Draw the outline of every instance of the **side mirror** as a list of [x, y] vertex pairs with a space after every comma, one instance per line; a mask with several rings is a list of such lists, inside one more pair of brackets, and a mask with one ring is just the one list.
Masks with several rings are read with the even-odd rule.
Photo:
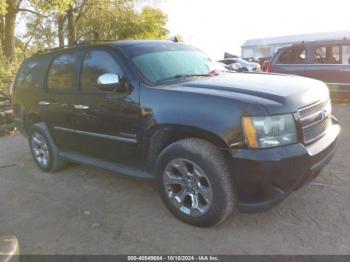
[[98, 77], [97, 82], [97, 87], [102, 90], [105, 91], [117, 91], [120, 86], [119, 77], [117, 74], [106, 73]]

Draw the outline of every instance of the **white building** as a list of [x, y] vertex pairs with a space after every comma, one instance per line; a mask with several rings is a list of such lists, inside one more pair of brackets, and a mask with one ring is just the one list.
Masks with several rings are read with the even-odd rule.
[[341, 31], [343, 32], [338, 32], [316, 33], [310, 34], [294, 35], [277, 37], [273, 37], [256, 39], [252, 39], [245, 41], [241, 47], [241, 56], [244, 58], [248, 58], [253, 57], [255, 58], [272, 57], [275, 52], [276, 52], [278, 48], [305, 41], [333, 40], [343, 39], [345, 38], [350, 39], [350, 31]]

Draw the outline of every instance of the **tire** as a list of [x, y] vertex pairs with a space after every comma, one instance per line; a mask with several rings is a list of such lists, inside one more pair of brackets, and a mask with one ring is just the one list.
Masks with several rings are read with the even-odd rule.
[[156, 165], [156, 174], [157, 182], [162, 200], [171, 213], [180, 220], [189, 224], [200, 227], [209, 227], [223, 222], [237, 207], [233, 184], [230, 172], [224, 157], [220, 150], [210, 143], [204, 140], [196, 138], [186, 138], [178, 141], [168, 146], [163, 150], [158, 158]]
[[62, 169], [66, 166], [66, 161], [59, 156], [59, 151], [57, 147], [54, 143], [46, 126], [44, 123], [39, 123], [34, 125], [30, 129], [28, 138], [29, 140], [29, 144], [33, 158], [40, 169], [45, 172], [54, 172], [58, 171]]

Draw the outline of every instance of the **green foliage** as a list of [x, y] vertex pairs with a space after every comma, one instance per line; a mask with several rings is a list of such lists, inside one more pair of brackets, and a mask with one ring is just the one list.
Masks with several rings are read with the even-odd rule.
[[[25, 29], [17, 30], [17, 35], [13, 31], [14, 46], [15, 56], [6, 54], [10, 59], [6, 59], [0, 50], [0, 90], [8, 92], [10, 84], [13, 80], [16, 72], [23, 59], [30, 56], [35, 52], [41, 49], [50, 48], [54, 47], [58, 45], [58, 36], [64, 36], [67, 40], [68, 29], [74, 27], [74, 31], [76, 35], [76, 40], [111, 40], [134, 39], [167, 39], [168, 31], [166, 27], [167, 17], [159, 8], [153, 7], [144, 7], [140, 9], [140, 3], [145, 4], [147, 0], [0, 0], [0, 19], [0, 36], [4, 39], [5, 43], [11, 43], [4, 36], [4, 15], [8, 6], [7, 3], [14, 4], [14, 8], [18, 9], [13, 15], [21, 14], [17, 18], [17, 22], [21, 19], [21, 23], [16, 24], [16, 27], [25, 25]], [[63, 22], [61, 27], [58, 26], [58, 21], [62, 21], [63, 17]], [[73, 24], [68, 24], [71, 19], [73, 19]], [[63, 28], [63, 30], [59, 31], [59, 28]]]
[[45, 12], [55, 11], [60, 13], [64, 13], [68, 8], [69, 6], [75, 2], [77, 1], [73, 0], [31, 0], [31, 3], [38, 8]]
[[160, 9], [156, 8], [149, 7], [145, 7], [142, 12], [140, 21], [141, 19], [140, 27], [141, 25], [141, 30], [140, 34], [136, 35], [136, 38], [141, 39], [152, 39], [154, 38], [159, 39], [163, 39], [168, 35], [169, 31], [166, 29], [167, 17]]
[[13, 80], [14, 79], [20, 63], [17, 61], [10, 63], [8, 61], [1, 53], [0, 55], [0, 91], [4, 92], [5, 94], [9, 94], [10, 88], [10, 86]]
[[25, 44], [22, 47], [22, 52], [30, 52], [26, 43], [31, 44], [30, 49], [40, 50], [47, 48], [52, 48], [55, 46], [55, 42], [57, 37], [57, 32], [55, 24], [56, 23], [55, 18], [50, 16], [48, 17], [42, 18], [38, 16], [33, 16], [28, 19], [26, 25], [26, 29], [27, 29], [21, 38]]
[[106, 40], [113, 39], [117, 40], [128, 39], [165, 39], [168, 34], [168, 30], [166, 29], [167, 17], [159, 8], [149, 7], [145, 7], [140, 11], [136, 11], [134, 7], [133, 1], [123, 0], [125, 1], [118, 1], [118, 4], [113, 5], [100, 0], [96, 1], [103, 5], [100, 6], [97, 4], [92, 7], [81, 20], [77, 26], [77, 36], [78, 40], [99, 40]]
[[3, 15], [7, 13], [7, 6], [8, 6], [5, 0], [0, 0], [0, 15]]

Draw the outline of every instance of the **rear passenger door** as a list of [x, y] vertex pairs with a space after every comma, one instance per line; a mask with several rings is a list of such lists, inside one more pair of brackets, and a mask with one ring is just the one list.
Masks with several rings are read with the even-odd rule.
[[310, 64], [307, 72], [307, 76], [313, 78], [320, 80], [326, 83], [334, 83], [338, 82], [340, 72], [343, 66], [341, 60], [342, 60], [341, 55], [341, 46], [337, 45], [314, 45], [310, 53]]
[[315, 45], [311, 53], [311, 63], [307, 72], [307, 76], [320, 80], [324, 82], [329, 86], [332, 96], [350, 96], [350, 67], [349, 63], [350, 55], [350, 45], [343, 45], [340, 43], [334, 43], [336, 44], [320, 45]]
[[54, 56], [50, 65], [45, 82], [46, 90], [38, 103], [40, 112], [44, 120], [47, 124], [55, 141], [58, 146], [64, 149], [71, 149], [74, 144], [75, 138], [74, 134], [68, 132], [64, 132], [64, 130], [72, 128], [74, 121], [74, 98], [77, 91], [77, 54], [74, 52], [65, 52]]
[[336, 82], [334, 88], [335, 86], [336, 95], [338, 95], [342, 97], [345, 97], [350, 98], [350, 43], [349, 43], [345, 45], [342, 45], [342, 66], [340, 70], [339, 81], [337, 84]]

